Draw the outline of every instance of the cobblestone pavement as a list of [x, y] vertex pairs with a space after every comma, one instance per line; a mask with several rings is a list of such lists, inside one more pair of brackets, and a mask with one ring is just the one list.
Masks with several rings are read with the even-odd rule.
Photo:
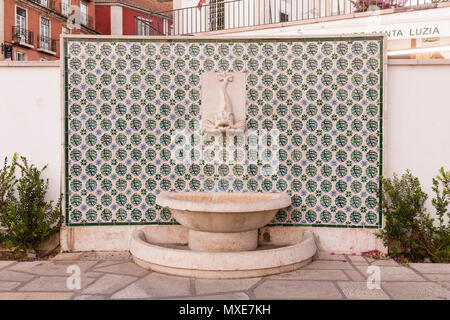
[[[21, 262], [9, 261], [0, 261], [0, 299], [41, 299], [50, 300], [73, 299], [77, 300], [92, 299], [192, 299], [200, 300], [213, 299], [221, 300], [274, 299], [419, 299], [450, 300], [450, 264], [439, 264], [425, 263], [403, 266], [392, 260], [375, 260], [355, 255], [342, 255], [323, 252], [317, 254], [313, 262], [297, 271], [265, 277], [231, 280], [208, 280], [170, 276], [145, 270], [134, 264], [128, 252], [115, 253], [109, 252], [100, 253], [61, 253], [50, 261]], [[368, 269], [370, 265], [380, 266], [381, 288], [369, 290], [367, 286]], [[81, 289], [71, 289], [67, 288], [67, 280], [70, 275], [67, 271], [70, 265], [77, 265], [81, 273]]]

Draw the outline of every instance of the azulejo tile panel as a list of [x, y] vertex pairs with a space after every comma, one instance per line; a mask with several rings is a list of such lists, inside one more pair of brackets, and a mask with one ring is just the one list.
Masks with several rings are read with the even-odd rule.
[[[169, 210], [155, 205], [156, 195], [162, 191], [195, 191], [288, 192], [292, 197], [292, 206], [278, 212], [272, 224], [351, 227], [380, 227], [379, 198], [377, 194], [382, 161], [381, 156], [383, 61], [383, 38], [376, 36], [329, 39], [232, 39], [228, 40], [186, 39], [65, 39], [66, 155], [66, 224], [70, 225], [175, 223]], [[203, 72], [244, 72], [246, 76], [246, 131], [244, 135], [226, 137], [202, 134], [200, 126], [202, 105], [200, 76]]]

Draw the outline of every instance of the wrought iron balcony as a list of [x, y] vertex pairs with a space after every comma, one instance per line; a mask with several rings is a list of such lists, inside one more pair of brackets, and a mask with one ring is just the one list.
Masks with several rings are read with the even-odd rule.
[[[417, 6], [427, 4], [431, 5], [440, 2], [445, 2], [449, 0], [210, 0], [206, 5], [190, 7], [156, 13], [150, 16], [140, 15], [134, 17], [135, 29], [135, 34], [139, 34], [146, 27], [142, 27], [142, 22], [147, 20], [154, 16], [171, 16], [173, 20], [173, 29], [170, 34], [182, 35], [221, 30], [297, 21], [316, 19], [367, 11]], [[154, 23], [147, 23], [151, 34], [159, 34], [170, 35], [168, 31], [157, 29]]]
[[67, 17], [72, 13], [72, 9], [70, 4], [62, 3], [61, 4], [61, 14]]
[[13, 43], [18, 44], [22, 44], [30, 46], [34, 46], [33, 38], [34, 40], [34, 34], [33, 32], [21, 27], [13, 26], [12, 29], [12, 37]]
[[146, 14], [148, 15], [136, 16], [134, 18], [134, 34], [139, 35], [170, 35], [173, 33], [172, 30], [173, 22], [170, 16], [155, 14]]
[[30, 1], [35, 3], [39, 5], [55, 11], [56, 11], [56, 1], [54, 0], [30, 0]]
[[37, 38], [37, 45], [38, 49], [43, 50], [50, 52], [56, 53], [56, 40], [49, 37], [43, 35], [39, 35]]

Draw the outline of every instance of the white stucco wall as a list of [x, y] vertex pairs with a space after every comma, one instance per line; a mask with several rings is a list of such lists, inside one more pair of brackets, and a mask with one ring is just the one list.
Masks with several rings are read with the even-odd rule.
[[[387, 97], [384, 120], [384, 157], [383, 162], [385, 175], [391, 176], [393, 172], [403, 173], [408, 168], [419, 178], [425, 191], [432, 198], [432, 180], [441, 166], [450, 169], [450, 91], [447, 86], [450, 75], [450, 60], [433, 61], [417, 64], [416, 60], [406, 61], [391, 61], [388, 66]], [[27, 156], [30, 162], [40, 167], [49, 164], [44, 176], [50, 179], [50, 187], [49, 198], [56, 199], [60, 193], [62, 165], [62, 133], [63, 123], [60, 90], [60, 70], [58, 62], [22, 63], [19, 68], [15, 63], [0, 62], [0, 162], [2, 166], [5, 155], [11, 157], [14, 152]], [[327, 250], [352, 251], [350, 243], [358, 242], [365, 230], [356, 231], [331, 228], [315, 228], [320, 235], [323, 248]], [[335, 241], [333, 237], [343, 232], [348, 239], [349, 247]], [[88, 240], [85, 244], [82, 240], [91, 238], [86, 236], [77, 239], [83, 243], [76, 244], [78, 249], [90, 248]], [[96, 246], [105, 250], [114, 250], [105, 243], [96, 242]], [[300, 228], [284, 228], [287, 233], [291, 232], [298, 233]], [[84, 232], [98, 232], [96, 228], [86, 227]], [[365, 235], [368, 247], [375, 240]], [[125, 232], [122, 239], [127, 243], [129, 232]], [[432, 214], [434, 210], [429, 200], [427, 206]], [[365, 245], [358, 250], [370, 249]], [[114, 226], [103, 228], [116, 230]]]
[[27, 157], [28, 161], [40, 168], [48, 163], [48, 167], [44, 172], [44, 177], [49, 179], [48, 199], [58, 199], [60, 192], [62, 141], [62, 129], [60, 85], [60, 73], [59, 62], [27, 62], [17, 63], [0, 62], [0, 164], [3, 168], [4, 156], [8, 156], [9, 164], [14, 153]]
[[450, 70], [450, 62], [448, 59], [444, 65], [438, 61], [428, 61], [435, 64], [395, 64], [393, 60], [388, 67], [388, 84], [387, 89], [388, 101], [385, 115], [384, 146], [385, 150], [384, 157], [385, 174], [390, 177], [393, 172], [403, 173], [409, 168], [413, 174], [418, 177], [424, 190], [430, 196], [426, 206], [433, 215], [434, 209], [431, 204], [431, 198], [435, 196], [432, 190], [432, 178], [437, 175], [439, 167], [444, 166], [445, 170], [450, 170], [450, 92], [449, 88]]

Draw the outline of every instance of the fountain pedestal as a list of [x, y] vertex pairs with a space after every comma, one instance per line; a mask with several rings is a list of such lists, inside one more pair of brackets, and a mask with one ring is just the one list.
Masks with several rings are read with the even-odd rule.
[[255, 250], [258, 245], [258, 229], [242, 232], [226, 233], [206, 232], [198, 231], [190, 229], [188, 237], [188, 245], [190, 249], [194, 251], [217, 252], [227, 252], [246, 251]]
[[288, 206], [292, 199], [286, 194], [267, 193], [269, 194], [229, 193], [167, 193], [158, 195], [157, 204], [169, 208], [176, 221], [189, 228], [188, 245], [191, 250], [195, 251], [218, 252], [230, 252], [256, 250], [258, 242], [258, 229], [269, 223], [273, 218], [278, 210]]

